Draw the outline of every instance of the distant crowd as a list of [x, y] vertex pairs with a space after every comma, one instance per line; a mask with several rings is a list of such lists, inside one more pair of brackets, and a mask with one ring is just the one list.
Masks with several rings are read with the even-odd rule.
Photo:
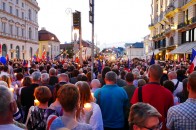
[[151, 66], [147, 61], [139, 59], [127, 60], [116, 59], [116, 61], [102, 61], [98, 60], [94, 62], [93, 76], [91, 72], [91, 60], [84, 61], [82, 65], [70, 60], [66, 59], [62, 61], [44, 61], [36, 62], [17, 60], [19, 61], [8, 61], [7, 64], [0, 64], [0, 129], [11, 130], [19, 130], [23, 129], [34, 130], [57, 130], [61, 129], [76, 130], [169, 130], [196, 130], [196, 71], [190, 71], [190, 62], [179, 62], [171, 61], [157, 62]]

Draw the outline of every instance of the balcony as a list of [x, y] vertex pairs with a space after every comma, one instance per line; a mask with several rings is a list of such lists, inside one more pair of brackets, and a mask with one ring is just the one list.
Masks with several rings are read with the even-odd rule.
[[181, 23], [178, 25], [178, 29], [182, 29], [188, 26], [190, 27], [192, 25], [196, 23], [196, 17], [192, 17], [191, 19], [185, 22]]
[[152, 23], [147, 26], [150, 27], [154, 26], [154, 24]]
[[161, 33], [156, 35], [152, 37], [153, 40], [160, 39], [163, 37], [164, 37], [165, 32], [163, 32]]
[[194, 17], [193, 17], [189, 20], [189, 24], [193, 24], [196, 23], [196, 16]]

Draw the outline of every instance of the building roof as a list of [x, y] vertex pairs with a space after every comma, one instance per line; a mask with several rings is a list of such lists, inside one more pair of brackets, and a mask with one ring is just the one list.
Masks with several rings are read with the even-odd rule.
[[144, 43], [142, 42], [137, 42], [135, 43], [125, 43], [125, 47], [138, 48], [144, 48]]
[[42, 29], [38, 32], [39, 36], [39, 41], [53, 41], [60, 42], [56, 36], [56, 35], [50, 32], [43, 28], [44, 29]]

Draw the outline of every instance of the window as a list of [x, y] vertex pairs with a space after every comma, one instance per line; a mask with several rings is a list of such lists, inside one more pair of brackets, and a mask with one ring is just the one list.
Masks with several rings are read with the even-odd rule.
[[32, 39], [32, 30], [33, 29], [29, 28], [29, 39]]
[[45, 45], [43, 45], [42, 50], [45, 51]]
[[10, 34], [13, 35], [13, 25], [10, 24]]
[[19, 36], [19, 27], [16, 27], [16, 35]]
[[10, 13], [12, 14], [13, 13], [12, 6], [10, 6]]
[[10, 48], [12, 49], [13, 48], [13, 44], [10, 44]]
[[22, 29], [22, 37], [24, 37], [24, 29]]
[[188, 8], [186, 11], [185, 22], [188, 22]]
[[16, 9], [16, 16], [19, 17], [19, 11], [20, 10]]
[[31, 19], [31, 14], [32, 16], [31, 11], [29, 8], [28, 15], [30, 21]]
[[16, 58], [19, 59], [20, 59], [20, 50], [19, 46], [16, 46]]
[[22, 19], [24, 19], [24, 12], [22, 12]]
[[33, 50], [31, 46], [30, 48], [30, 56], [32, 59], [33, 55]]
[[7, 47], [4, 43], [2, 46], [2, 56], [6, 57], [7, 53]]
[[22, 3], [22, 7], [24, 7], [24, 3]]
[[24, 50], [24, 44], [22, 47], [22, 50]]
[[19, 4], [19, 0], [16, 0], [16, 4]]
[[189, 31], [186, 31], [186, 42], [189, 42]]
[[2, 7], [3, 11], [6, 11], [6, 4], [7, 3], [3, 2], [3, 9]]
[[6, 33], [6, 23], [4, 22], [2, 22], [2, 32], [5, 33]]

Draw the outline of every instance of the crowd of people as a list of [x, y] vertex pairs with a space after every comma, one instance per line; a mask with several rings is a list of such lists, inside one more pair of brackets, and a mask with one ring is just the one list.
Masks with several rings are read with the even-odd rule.
[[45, 61], [28, 63], [23, 61], [10, 61], [6, 64], [0, 64], [0, 129], [10, 130], [8, 129], [17, 130], [23, 129], [34, 130], [56, 130], [60, 129], [81, 130], [168, 130], [196, 130], [196, 72], [189, 73], [188, 69], [189, 65], [188, 62], [176, 62], [172, 61], [158, 62], [150, 66], [147, 61], [136, 59], [130, 62], [117, 59], [114, 61], [105, 61], [100, 65], [100, 61], [94, 63], [93, 75], [91, 77], [91, 61], [85, 61], [82, 66], [70, 60], [60, 61], [53, 61], [49, 62]]

